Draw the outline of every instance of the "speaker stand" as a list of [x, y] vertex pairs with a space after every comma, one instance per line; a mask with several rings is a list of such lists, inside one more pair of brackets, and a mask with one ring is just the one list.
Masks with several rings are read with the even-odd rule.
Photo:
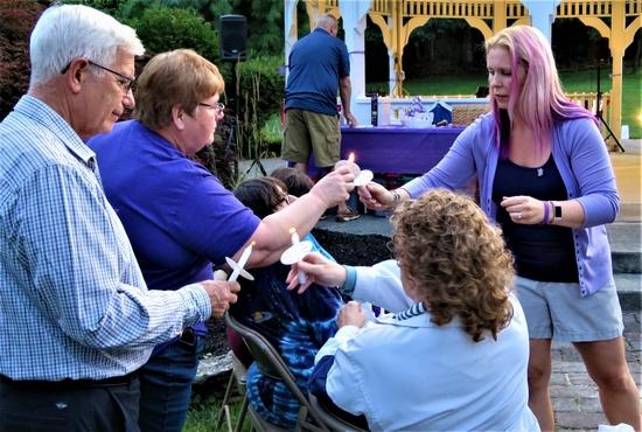
[[252, 162], [252, 163], [248, 169], [247, 168], [246, 174], [249, 174], [253, 167], [256, 165], [259, 169], [263, 176], [267, 176], [267, 173], [258, 155]]
[[[242, 58], [239, 56], [234, 64], [235, 82], [235, 113], [234, 111], [235, 119], [235, 125], [238, 129], [239, 119], [238, 120], [239, 107], [240, 81], [239, 64]], [[245, 174], [249, 174], [253, 167], [256, 165], [264, 176], [267, 175], [266, 171], [260, 160], [261, 154], [261, 150], [260, 146], [256, 151], [254, 159]]]
[[604, 139], [604, 143], [610, 138], [612, 138], [621, 152], [625, 152], [625, 150], [618, 139], [615, 135], [610, 127], [606, 121], [603, 117], [602, 113], [601, 100], [602, 96], [601, 87], [601, 65], [602, 61], [600, 58], [597, 62], [597, 81], [596, 104], [596, 117], [601, 124], [607, 129], [608, 135]]

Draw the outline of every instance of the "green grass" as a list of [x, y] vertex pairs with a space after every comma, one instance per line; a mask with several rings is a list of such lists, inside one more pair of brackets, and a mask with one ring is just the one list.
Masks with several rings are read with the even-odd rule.
[[275, 144], [280, 144], [282, 140], [283, 134], [283, 130], [281, 126], [281, 118], [280, 113], [275, 113], [270, 116], [261, 129], [261, 134], [263, 138], [268, 145]]
[[[479, 85], [486, 85], [486, 76], [479, 74], [469, 74], [465, 75], [455, 75], [435, 76], [427, 79], [409, 80], [404, 83], [404, 90], [410, 95], [470, 95], [475, 93]], [[623, 82], [622, 124], [629, 124], [631, 138], [642, 138], [642, 70], [635, 73], [625, 72]], [[597, 78], [595, 69], [575, 72], [561, 72], [560, 75], [564, 89], [568, 92], [595, 92], [597, 88]], [[611, 90], [611, 80], [605, 67], [602, 71], [601, 84], [601, 90], [605, 92]], [[387, 83], [368, 83], [367, 88], [384, 88]]]
[[[216, 428], [216, 421], [222, 400], [211, 397], [203, 400], [198, 396], [193, 396], [189, 412], [182, 432], [216, 432], [214, 431], [226, 432], [228, 429], [224, 420], [220, 428]], [[236, 399], [231, 405], [230, 409], [232, 421], [232, 427], [233, 429], [240, 410], [240, 399]], [[246, 417], [242, 431], [247, 432], [251, 430], [249, 417]]]

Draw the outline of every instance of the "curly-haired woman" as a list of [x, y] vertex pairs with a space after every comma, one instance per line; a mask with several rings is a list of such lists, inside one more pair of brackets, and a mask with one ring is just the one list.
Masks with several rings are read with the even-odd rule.
[[403, 204], [393, 215], [393, 243], [398, 264], [391, 260], [372, 268], [348, 268], [327, 262], [317, 255], [311, 255], [298, 267], [320, 285], [342, 285], [342, 290], [353, 291], [353, 298], [370, 301], [398, 311], [406, 303], [405, 311], [380, 317], [368, 323], [359, 305], [353, 301], [341, 310], [338, 320], [339, 331], [318, 351], [311, 389], [322, 399], [354, 415], [365, 415], [371, 430], [490, 430], [539, 431], [538, 422], [528, 407], [527, 373], [528, 355], [528, 333], [522, 309], [510, 290], [514, 275], [511, 255], [506, 249], [499, 230], [488, 223], [486, 216], [469, 198], [443, 190], [433, 190], [417, 201]]

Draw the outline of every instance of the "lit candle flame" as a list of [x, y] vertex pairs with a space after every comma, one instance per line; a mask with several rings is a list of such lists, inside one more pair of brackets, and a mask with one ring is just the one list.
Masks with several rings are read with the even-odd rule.
[[351, 152], [349, 155], [348, 160], [349, 162], [354, 163], [355, 159], [355, 155], [354, 152]]

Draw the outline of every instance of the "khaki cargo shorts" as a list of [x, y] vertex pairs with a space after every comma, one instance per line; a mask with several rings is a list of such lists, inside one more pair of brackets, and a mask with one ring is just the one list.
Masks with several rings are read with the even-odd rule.
[[340, 158], [340, 145], [341, 139], [339, 122], [337, 115], [329, 115], [296, 109], [287, 109], [282, 158], [285, 160], [297, 163], [307, 163], [311, 152], [314, 154], [316, 167], [332, 167]]

